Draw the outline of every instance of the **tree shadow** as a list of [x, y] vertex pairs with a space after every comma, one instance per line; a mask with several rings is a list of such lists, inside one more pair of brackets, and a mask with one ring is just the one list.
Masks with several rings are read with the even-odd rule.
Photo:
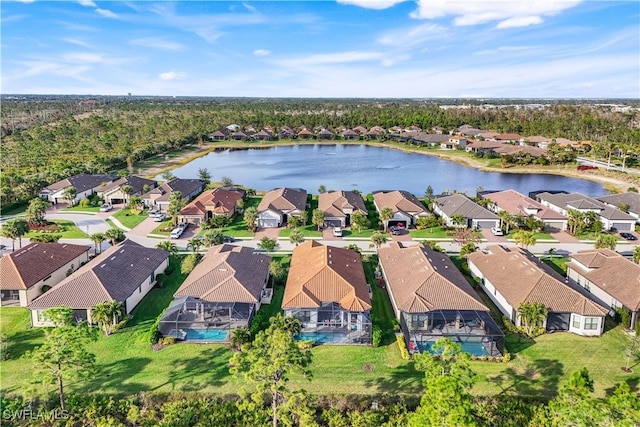
[[159, 388], [169, 383], [174, 391], [197, 391], [212, 386], [216, 387], [221, 386], [227, 383], [230, 376], [227, 353], [229, 351], [223, 345], [216, 345], [215, 348], [209, 348], [196, 357], [191, 357], [187, 359], [180, 359], [176, 360], [172, 371], [168, 373], [168, 378], [167, 382], [154, 388], [155, 389]]
[[8, 337], [8, 341], [7, 352], [10, 359], [16, 359], [24, 356], [27, 352], [35, 350], [38, 347], [43, 344], [44, 334], [44, 328], [30, 328], [13, 334]]
[[527, 366], [523, 367], [512, 366], [508, 368], [503, 372], [499, 374], [487, 377], [488, 382], [497, 385], [501, 390], [500, 394], [505, 394], [517, 396], [538, 397], [543, 397], [547, 399], [552, 399], [557, 395], [560, 378], [563, 374], [563, 364], [557, 360], [547, 359], [540, 359]]
[[505, 347], [510, 353], [515, 354], [519, 353], [535, 344], [535, 340], [515, 334], [508, 332], [505, 335]]
[[[636, 373], [639, 371], [635, 370], [629, 374], [633, 375], [635, 373], [637, 375], [625, 379], [622, 381], [627, 383], [632, 393], [636, 393], [640, 392], [640, 376]], [[605, 389], [605, 396], [608, 397], [612, 396], [620, 383], [616, 383], [610, 387]], [[637, 363], [631, 367], [638, 366], [639, 367], [640, 363]]]
[[132, 377], [145, 369], [146, 366], [152, 362], [152, 359], [144, 357], [134, 357], [131, 358], [119, 360], [97, 366], [97, 372], [86, 381], [79, 382], [77, 392], [92, 392], [98, 390], [116, 390], [117, 394], [124, 395], [134, 393], [148, 387], [143, 384], [127, 381]]
[[424, 377], [424, 373], [415, 369], [414, 363], [409, 363], [395, 367], [391, 373], [384, 377], [379, 377], [365, 381], [365, 386], [369, 389], [374, 390], [378, 393], [393, 393], [413, 395], [421, 394], [424, 390], [422, 380]]

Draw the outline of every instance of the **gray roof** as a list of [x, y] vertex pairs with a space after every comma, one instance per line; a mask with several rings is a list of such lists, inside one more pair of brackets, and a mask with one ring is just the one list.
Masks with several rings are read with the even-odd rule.
[[435, 199], [435, 201], [443, 213], [450, 218], [454, 215], [460, 214], [469, 219], [499, 219], [499, 217], [485, 208], [476, 203], [463, 194], [452, 194], [454, 195], [442, 196]]
[[129, 240], [110, 248], [86, 264], [29, 305], [29, 309], [43, 309], [61, 306], [65, 306], [77, 309], [91, 308], [101, 302], [108, 301], [119, 301], [123, 302], [168, 258], [169, 253], [160, 249], [145, 247]]
[[580, 194], [581, 193], [559, 194], [541, 193], [537, 195], [539, 199], [552, 204], [562, 209], [569, 210], [573, 209], [582, 210], [599, 210], [598, 214], [602, 217], [611, 220], [628, 220], [635, 221], [635, 218], [628, 214], [610, 205], [607, 205], [593, 198]]
[[177, 178], [163, 184], [158, 187], [151, 190], [141, 197], [148, 199], [150, 194], [160, 194], [161, 196], [157, 200], [169, 200], [169, 197], [172, 192], [179, 191], [184, 198], [197, 191], [201, 191], [205, 184], [202, 180], [196, 179], [185, 179]]
[[115, 178], [109, 175], [91, 175], [82, 173], [59, 181], [44, 188], [46, 190], [54, 192], [69, 187], [74, 187], [78, 193], [80, 193], [97, 187], [104, 183], [112, 182]]
[[130, 185], [132, 188], [132, 195], [143, 191], [144, 186], [147, 185], [151, 187], [155, 186], [156, 181], [144, 178], [134, 175], [130, 175], [125, 177], [120, 178], [111, 183], [106, 185], [98, 190], [102, 193], [117, 188], [119, 188], [125, 185]]
[[629, 205], [629, 212], [632, 212], [640, 216], [640, 193], [632, 192], [626, 192], [628, 193], [615, 194], [598, 197], [597, 200], [602, 202], [613, 206], [617, 206], [622, 203]]

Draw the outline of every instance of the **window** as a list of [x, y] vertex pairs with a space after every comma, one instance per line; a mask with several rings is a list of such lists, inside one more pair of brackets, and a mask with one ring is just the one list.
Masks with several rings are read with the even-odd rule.
[[308, 310], [302, 310], [304, 311], [301, 311], [297, 314], [297, 318], [302, 322], [310, 322], [311, 318], [311, 312]]
[[140, 285], [138, 289], [139, 293], [143, 292], [142, 291], [142, 285]]
[[587, 330], [597, 330], [598, 326], [598, 318], [596, 317], [586, 317], [584, 323], [584, 329]]
[[581, 327], [581, 316], [577, 315], [574, 314], [573, 316], [572, 327], [576, 329], [580, 329]]

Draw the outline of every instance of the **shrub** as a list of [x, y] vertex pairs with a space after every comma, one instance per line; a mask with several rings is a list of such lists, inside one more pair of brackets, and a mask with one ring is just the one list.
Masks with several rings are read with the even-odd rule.
[[377, 326], [373, 326], [372, 335], [372, 344], [374, 347], [378, 347], [381, 345], [382, 339], [382, 331], [379, 326], [375, 325]]
[[312, 340], [305, 340], [303, 341], [299, 341], [297, 342], [298, 346], [301, 350], [306, 350], [312, 348], [314, 344], [314, 341]]
[[401, 356], [404, 360], [408, 360], [410, 359], [410, 355], [406, 346], [406, 344], [404, 340], [404, 336], [400, 333], [397, 337], [398, 346], [401, 354]]
[[504, 363], [508, 363], [511, 359], [511, 354], [509, 352], [505, 351], [502, 358], [502, 362]]
[[166, 308], [158, 315], [158, 316], [154, 322], [151, 326], [148, 332], [148, 338], [149, 342], [153, 345], [158, 343], [161, 336], [159, 329], [159, 323], [164, 314], [165, 314]]
[[172, 345], [176, 343], [176, 339], [173, 337], [162, 337], [159, 341], [159, 343], [166, 346], [168, 345]]
[[631, 321], [631, 317], [629, 312], [625, 309], [621, 307], [616, 307], [615, 310], [615, 317], [618, 322], [625, 328], [627, 329], [630, 327]]
[[79, 207], [83, 208], [87, 208], [91, 206], [91, 202], [90, 200], [85, 198], [86, 199], [81, 199], [79, 202]]

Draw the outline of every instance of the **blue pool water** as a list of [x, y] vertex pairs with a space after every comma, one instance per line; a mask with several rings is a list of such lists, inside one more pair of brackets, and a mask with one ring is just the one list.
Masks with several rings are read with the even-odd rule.
[[[481, 342], [462, 342], [458, 344], [460, 344], [462, 348], [462, 351], [467, 353], [473, 356], [486, 356], [490, 355], [484, 346]], [[428, 352], [433, 353], [431, 350], [431, 342], [422, 342], [418, 343], [418, 347], [421, 352]]]
[[303, 341], [313, 341], [318, 344], [329, 343], [346, 343], [346, 335], [342, 333], [318, 332], [302, 332], [295, 337], [296, 340]]
[[183, 329], [186, 333], [185, 341], [226, 341], [228, 335], [228, 331], [224, 330], [210, 329]]

